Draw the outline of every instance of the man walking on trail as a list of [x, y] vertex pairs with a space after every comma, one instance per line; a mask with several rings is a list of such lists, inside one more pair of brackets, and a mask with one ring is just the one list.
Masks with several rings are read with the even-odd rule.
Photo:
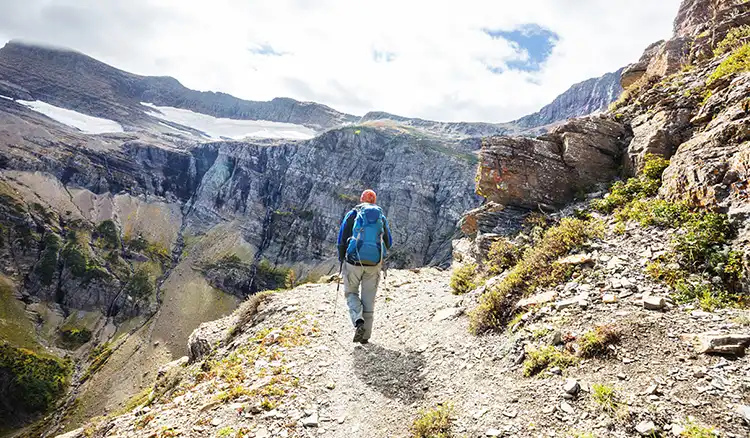
[[361, 195], [360, 204], [347, 213], [341, 225], [338, 236], [338, 253], [340, 263], [345, 264], [343, 275], [345, 294], [351, 319], [355, 329], [354, 342], [366, 344], [372, 333], [375, 298], [379, 282], [381, 266], [386, 255], [386, 250], [391, 248], [392, 238], [387, 220], [380, 207], [376, 205], [376, 192], [366, 189]]

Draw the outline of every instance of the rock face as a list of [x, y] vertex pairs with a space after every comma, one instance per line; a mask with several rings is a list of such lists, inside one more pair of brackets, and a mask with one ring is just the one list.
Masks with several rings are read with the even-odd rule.
[[614, 72], [608, 73], [598, 78], [593, 78], [574, 85], [558, 97], [550, 104], [544, 107], [538, 112], [524, 117], [513, 122], [524, 129], [530, 129], [550, 125], [555, 123], [605, 110], [611, 103], [617, 99], [623, 90], [620, 83], [623, 69]]
[[654, 77], [663, 77], [677, 72], [686, 65], [712, 58], [713, 48], [726, 36], [730, 29], [750, 23], [750, 4], [739, 0], [683, 0], [674, 23], [674, 34], [672, 39], [655, 43], [648, 47], [639, 61], [626, 67], [622, 77], [622, 86], [626, 89], [638, 81]]
[[40, 100], [87, 114], [117, 121], [126, 126], [136, 126], [153, 121], [145, 112], [140, 102], [185, 109], [218, 117], [251, 120], [264, 120], [293, 123], [308, 126], [318, 131], [358, 120], [353, 116], [338, 112], [324, 105], [285, 98], [278, 98], [268, 102], [258, 102], [242, 100], [224, 93], [200, 92], [185, 88], [176, 79], [169, 77], [148, 77], [131, 74], [105, 64], [78, 52], [30, 45], [13, 40], [0, 50], [0, 93], [9, 97], [26, 100]]
[[477, 175], [477, 193], [498, 204], [534, 209], [538, 207], [551, 208], [560, 206], [572, 200], [576, 191], [610, 179], [615, 176], [630, 135], [626, 127], [617, 122], [596, 116], [573, 120], [554, 129], [551, 133], [537, 139], [498, 137], [485, 138], [480, 155], [481, 160]]

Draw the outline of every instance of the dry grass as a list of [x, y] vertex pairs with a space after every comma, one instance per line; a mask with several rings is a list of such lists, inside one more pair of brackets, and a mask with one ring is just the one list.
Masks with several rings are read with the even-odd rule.
[[260, 292], [252, 296], [242, 303], [236, 312], [238, 316], [236, 325], [231, 330], [229, 334], [228, 339], [234, 338], [238, 334], [249, 324], [250, 324], [257, 313], [259, 306], [267, 300], [271, 296], [271, 291], [263, 291], [265, 292]]

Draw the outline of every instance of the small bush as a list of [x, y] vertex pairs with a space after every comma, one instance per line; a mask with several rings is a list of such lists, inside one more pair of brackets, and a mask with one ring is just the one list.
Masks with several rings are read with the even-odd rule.
[[633, 220], [639, 222], [641, 226], [656, 226], [673, 228], [678, 227], [687, 220], [689, 213], [689, 209], [686, 203], [680, 202], [675, 203], [660, 199], [650, 198], [648, 199], [637, 199], [622, 207], [615, 215], [618, 220], [623, 221]]
[[576, 268], [572, 266], [562, 265], [555, 261], [574, 250], [579, 249], [590, 239], [600, 237], [603, 233], [603, 226], [595, 220], [587, 221], [569, 218], [563, 218], [558, 225], [547, 230], [539, 242], [533, 247], [524, 252], [523, 257], [500, 283], [483, 295], [480, 304], [471, 314], [471, 331], [477, 333], [502, 329], [512, 316], [515, 302], [522, 297], [533, 293], [537, 288], [555, 285], [569, 278]]
[[60, 329], [61, 343], [65, 348], [73, 350], [90, 341], [92, 335], [91, 331], [85, 328], [71, 327], [63, 327]]
[[746, 43], [734, 51], [728, 58], [724, 60], [710, 76], [707, 82], [707, 86], [726, 77], [739, 73], [750, 71], [750, 43]]
[[750, 40], [750, 26], [745, 25], [731, 29], [726, 36], [717, 46], [714, 51], [714, 56], [719, 56], [737, 49]]
[[521, 255], [521, 249], [506, 239], [501, 239], [492, 244], [488, 253], [487, 265], [489, 274], [493, 275], [497, 275], [510, 268], [516, 265]]
[[558, 350], [553, 346], [547, 346], [527, 352], [526, 358], [524, 362], [524, 377], [531, 377], [551, 367], [558, 367], [564, 369], [575, 364], [577, 360], [574, 356], [565, 351]]
[[620, 339], [620, 332], [611, 326], [604, 325], [596, 327], [595, 329], [584, 333], [579, 341], [579, 345], [580, 349], [579, 353], [581, 357], [588, 358], [604, 356], [608, 353], [608, 346], [618, 343]]
[[466, 264], [456, 269], [455, 269], [451, 277], [450, 286], [454, 295], [461, 295], [470, 292], [476, 288], [475, 278], [477, 273], [477, 266], [474, 264]]
[[410, 430], [412, 438], [448, 438], [452, 437], [451, 429], [452, 425], [451, 417], [452, 409], [448, 406], [443, 405], [434, 409], [421, 411], [413, 422]]
[[652, 154], [647, 154], [644, 158], [644, 165], [638, 177], [628, 179], [626, 182], [618, 181], [613, 184], [607, 197], [592, 201], [591, 206], [596, 210], [602, 213], [609, 214], [631, 202], [637, 199], [641, 199], [657, 195], [661, 183], [661, 179], [663, 172], [669, 165], [669, 161], [660, 156]]
[[112, 220], [105, 220], [98, 225], [96, 231], [96, 237], [101, 240], [103, 248], [112, 249], [118, 249], [121, 244], [119, 233], [115, 224]]

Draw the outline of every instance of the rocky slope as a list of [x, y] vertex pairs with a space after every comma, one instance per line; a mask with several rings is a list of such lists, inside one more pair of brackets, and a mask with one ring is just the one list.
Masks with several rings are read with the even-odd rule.
[[[231, 317], [203, 325], [191, 338], [192, 354], [160, 370], [149, 397], [143, 398], [140, 406], [128, 414], [101, 419], [64, 437], [101, 436], [144, 436], [168, 433], [184, 436], [245, 436], [410, 437], [413, 422], [423, 411], [451, 405], [450, 436], [596, 436], [631, 437], [648, 428], [675, 437], [689, 427], [712, 427], [724, 437], [746, 437], [750, 426], [736, 408], [748, 403], [748, 359], [697, 354], [689, 335], [714, 330], [726, 333], [746, 330], [748, 312], [729, 310], [711, 314], [685, 306], [669, 306], [657, 311], [644, 307], [644, 297], [666, 293], [663, 287], [648, 280], [639, 269], [646, 251], [659, 252], [666, 236], [635, 228], [626, 236], [609, 235], [589, 246], [591, 264], [578, 279], [551, 289], [516, 326], [504, 333], [481, 337], [469, 335], [466, 312], [476, 305], [476, 293], [461, 297], [450, 294], [449, 273], [432, 269], [390, 272], [377, 301], [376, 329], [371, 344], [363, 346], [351, 344], [351, 330], [334, 283], [305, 285], [297, 289], [270, 295], [257, 308], [249, 303]], [[525, 352], [547, 345], [581, 342], [584, 334], [600, 325], [616, 327], [622, 336], [605, 357], [584, 360], [564, 370], [552, 369], [532, 378], [523, 376]], [[597, 401], [597, 384], [614, 389], [613, 409]], [[619, 298], [617, 302], [606, 302], [611, 293]], [[200, 347], [219, 344], [215, 349]]]
[[551, 103], [542, 108], [539, 112], [521, 118], [511, 123], [525, 130], [547, 126], [573, 118], [587, 115], [606, 110], [609, 105], [617, 99], [623, 90], [620, 81], [623, 68], [615, 72], [608, 73], [598, 78], [593, 78], [574, 85]]

